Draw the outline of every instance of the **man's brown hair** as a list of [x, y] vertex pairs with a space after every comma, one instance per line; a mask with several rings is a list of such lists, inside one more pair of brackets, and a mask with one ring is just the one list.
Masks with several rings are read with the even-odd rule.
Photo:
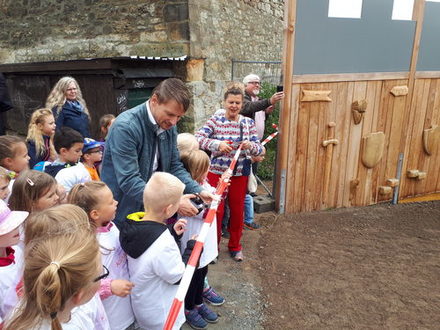
[[188, 110], [190, 104], [191, 94], [189, 90], [182, 80], [175, 78], [170, 78], [162, 81], [159, 85], [154, 88], [152, 95], [156, 95], [159, 103], [165, 103], [171, 100], [175, 100], [177, 103], [182, 105], [185, 112]]

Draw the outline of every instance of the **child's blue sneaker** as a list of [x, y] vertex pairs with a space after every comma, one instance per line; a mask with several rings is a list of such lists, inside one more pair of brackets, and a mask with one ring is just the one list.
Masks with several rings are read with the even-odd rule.
[[199, 329], [204, 330], [202, 329], [207, 329], [208, 324], [205, 320], [199, 313], [199, 312], [198, 308], [195, 308], [191, 310], [185, 310], [185, 313], [186, 321], [191, 328], [195, 329]]
[[212, 323], [217, 323], [218, 321], [218, 315], [207, 307], [205, 304], [203, 304], [201, 305], [196, 307], [200, 316], [207, 322]]
[[216, 293], [212, 287], [207, 288], [209, 289], [203, 291], [203, 298], [209, 303], [215, 306], [219, 306], [223, 304], [225, 301], [225, 299], [217, 293]]

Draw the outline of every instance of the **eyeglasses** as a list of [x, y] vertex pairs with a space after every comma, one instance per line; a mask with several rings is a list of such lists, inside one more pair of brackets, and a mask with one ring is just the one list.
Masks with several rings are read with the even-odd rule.
[[105, 272], [101, 275], [97, 277], [93, 280], [93, 282], [97, 282], [104, 279], [108, 277], [110, 272], [109, 271], [107, 267], [103, 265], [103, 270]]
[[96, 150], [94, 151], [85, 152], [88, 154], [97, 153], [103, 153], [103, 151], [101, 150]]
[[260, 85], [260, 82], [254, 81], [253, 82], [249, 82], [249, 84], [258, 85]]

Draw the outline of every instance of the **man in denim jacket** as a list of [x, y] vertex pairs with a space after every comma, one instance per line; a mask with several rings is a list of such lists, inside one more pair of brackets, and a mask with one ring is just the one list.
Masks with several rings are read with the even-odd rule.
[[184, 216], [191, 216], [197, 214], [197, 209], [190, 203], [189, 198], [195, 197], [193, 193], [199, 193], [207, 202], [211, 201], [213, 195], [206, 191], [202, 191], [199, 185], [193, 180], [180, 161], [179, 153], [176, 144], [177, 131], [175, 126], [187, 110], [190, 104], [190, 92], [181, 80], [175, 78], [171, 78], [161, 82], [153, 91], [152, 97], [144, 103], [124, 112], [117, 117], [110, 130], [106, 143], [101, 178], [113, 192], [115, 200], [119, 201], [115, 222], [119, 226], [129, 213], [143, 211], [143, 192], [146, 183], [155, 171], [167, 172], [179, 178], [186, 186], [185, 191], [186, 195], [182, 197], [178, 213]]

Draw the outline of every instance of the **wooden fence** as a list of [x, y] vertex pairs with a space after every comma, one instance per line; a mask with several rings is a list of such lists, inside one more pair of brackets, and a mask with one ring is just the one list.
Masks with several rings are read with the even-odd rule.
[[[371, 81], [359, 76], [359, 80], [343, 81], [342, 75], [330, 82], [307, 82], [307, 77], [298, 79], [292, 86], [291, 115], [290, 119], [286, 197], [286, 209], [288, 213], [338, 207], [368, 205], [391, 199], [392, 195], [396, 177], [399, 153], [404, 153], [403, 169], [400, 184], [400, 198], [440, 191], [440, 153], [438, 147], [429, 156], [423, 146], [423, 131], [434, 127], [440, 123], [440, 78], [417, 79], [414, 86], [413, 101], [408, 107], [408, 79], [397, 79], [399, 74], [390, 74], [384, 79], [377, 75]], [[420, 174], [412, 179], [407, 176], [408, 170], [417, 170]], [[355, 116], [360, 123], [355, 123]], [[352, 110], [361, 107], [360, 111]], [[374, 141], [378, 135], [379, 141]]]
[[[414, 7], [415, 30], [409, 72], [390, 72], [335, 74], [310, 74], [294, 75], [293, 60], [297, 9], [297, 0], [286, 0], [284, 57], [283, 66], [285, 92], [288, 97], [284, 100], [280, 120], [280, 132], [275, 195], [280, 213], [290, 213], [338, 207], [363, 206], [391, 200], [395, 192], [399, 191], [399, 199], [432, 193], [440, 191], [440, 71], [416, 71], [425, 10], [425, 0], [416, 0]], [[398, 176], [399, 155], [403, 155], [400, 178]]]

